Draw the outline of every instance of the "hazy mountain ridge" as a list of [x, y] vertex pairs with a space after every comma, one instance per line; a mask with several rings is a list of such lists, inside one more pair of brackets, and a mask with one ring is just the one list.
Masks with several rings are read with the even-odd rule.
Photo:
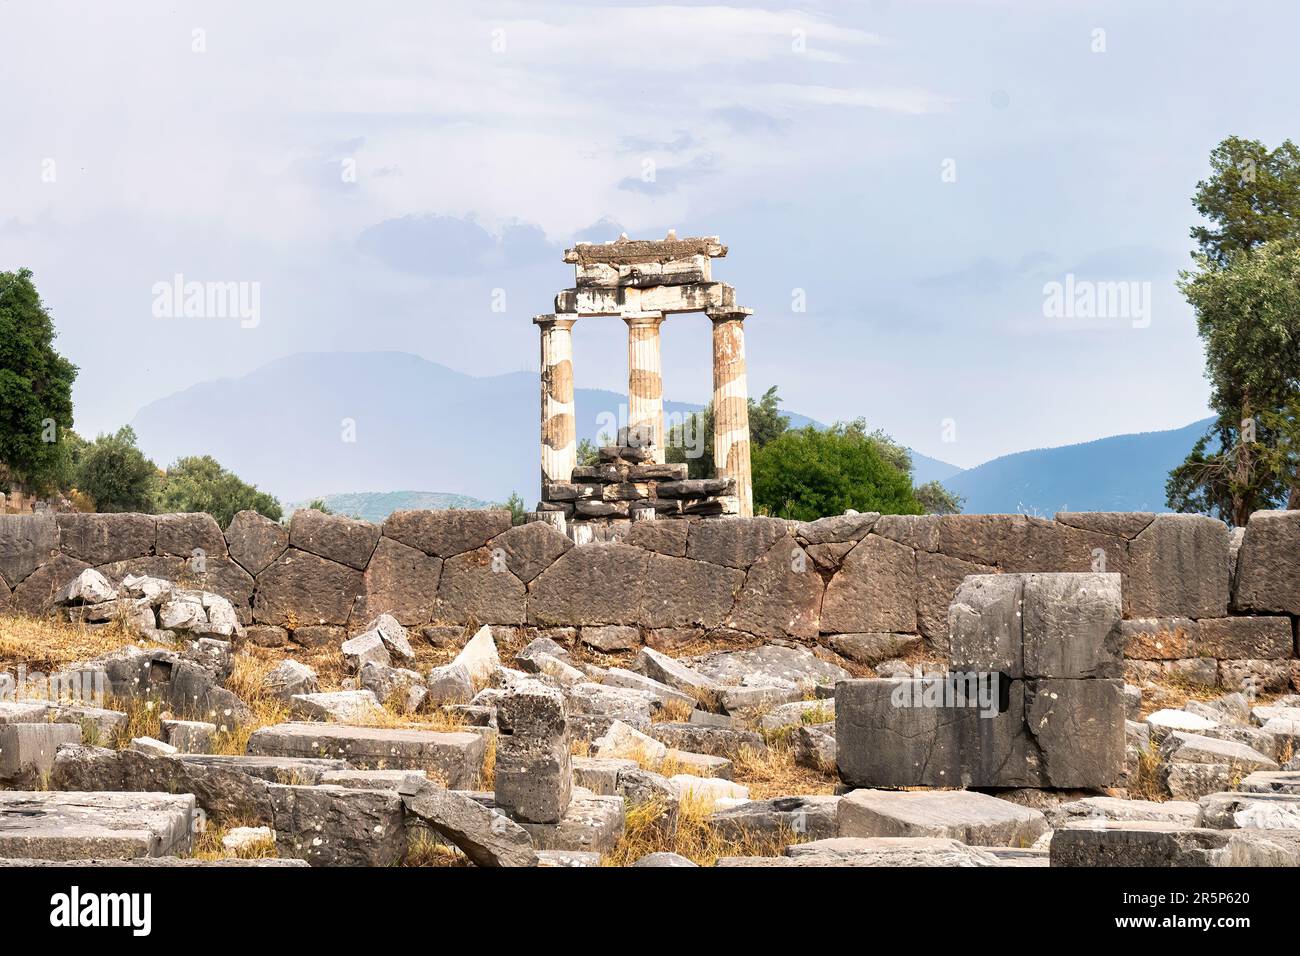
[[[242, 377], [205, 381], [143, 407], [132, 422], [144, 451], [162, 466], [184, 455], [211, 454], [246, 480], [286, 501], [305, 503], [320, 496], [332, 510], [378, 520], [401, 507], [480, 507], [518, 492], [530, 506], [538, 494], [538, 379], [533, 371], [478, 378], [402, 352], [300, 353], [271, 362]], [[1164, 483], [1169, 469], [1181, 461], [1207, 423], [1202, 420], [1180, 429], [1110, 437], [1091, 442], [1010, 454], [967, 470], [913, 451], [915, 484], [937, 479], [966, 499], [967, 513], [1029, 512], [1048, 515], [1061, 510], [1164, 510]], [[609, 390], [579, 388], [574, 391], [579, 437], [596, 440], [603, 425], [626, 404], [626, 396]], [[701, 405], [665, 400], [665, 413], [681, 418]], [[792, 427], [821, 423], [785, 409]], [[440, 489], [436, 491], [397, 491], [393, 488]]]

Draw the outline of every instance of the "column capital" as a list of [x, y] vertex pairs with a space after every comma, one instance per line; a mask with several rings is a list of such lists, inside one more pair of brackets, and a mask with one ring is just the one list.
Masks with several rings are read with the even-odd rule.
[[621, 313], [620, 316], [630, 328], [656, 328], [665, 320], [665, 313], [656, 311], [647, 312], [629, 312]]
[[741, 321], [753, 315], [754, 310], [749, 308], [733, 307], [729, 308], [708, 309], [705, 313], [712, 322], [737, 321]]
[[536, 315], [532, 320], [534, 324], [544, 328], [549, 327], [563, 329], [571, 329], [577, 320], [577, 316], [570, 317], [556, 314], [544, 314]]

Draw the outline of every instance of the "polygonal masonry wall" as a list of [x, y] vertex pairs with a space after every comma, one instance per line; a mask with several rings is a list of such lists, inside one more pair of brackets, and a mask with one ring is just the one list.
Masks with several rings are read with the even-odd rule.
[[546, 629], [626, 625], [651, 646], [671, 648], [700, 637], [786, 639], [825, 646], [867, 664], [919, 648], [941, 657], [948, 654], [948, 606], [966, 576], [1014, 572], [1116, 572], [1122, 577], [1126, 671], [1134, 679], [1174, 670], [1185, 679], [1237, 688], [1248, 678], [1261, 689], [1282, 689], [1296, 676], [1294, 617], [1300, 610], [1300, 512], [1259, 512], [1246, 527], [1238, 549], [1223, 523], [1201, 516], [1063, 512], [1054, 520], [1018, 515], [887, 516], [847, 515], [800, 523], [765, 517], [643, 522], [613, 521], [599, 529], [601, 540], [579, 546], [541, 521], [513, 527], [505, 511], [408, 511], [395, 513], [380, 525], [302, 509], [286, 527], [245, 511], [223, 532], [209, 515], [80, 514], [0, 516], [0, 605], [38, 614], [77, 572], [93, 566], [116, 584], [129, 573], [188, 581], [228, 597], [260, 641], [337, 642], [384, 611], [409, 626], [456, 627], [471, 623]]

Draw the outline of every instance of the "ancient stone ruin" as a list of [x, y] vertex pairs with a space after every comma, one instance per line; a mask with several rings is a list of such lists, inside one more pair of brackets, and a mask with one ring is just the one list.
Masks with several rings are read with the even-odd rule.
[[[569, 523], [605, 523], [612, 518], [638, 519], [753, 514], [743, 322], [753, 311], [736, 306], [734, 288], [712, 279], [711, 260], [728, 254], [717, 237], [676, 238], [672, 233], [662, 241], [621, 239], [605, 244], [580, 243], [565, 252], [565, 261], [575, 264], [576, 286], [555, 296], [555, 313], [534, 318], [541, 332], [541, 517], [563, 531]], [[685, 464], [665, 464], [666, 439], [661, 372], [660, 327], [668, 315], [704, 311], [713, 325], [714, 478], [689, 480]], [[579, 317], [620, 317], [628, 326], [629, 382], [628, 424], [619, 430], [617, 445], [601, 448], [599, 464], [578, 466], [576, 456], [573, 329]]]
[[[17, 687], [8, 673], [0, 706], [0, 861], [118, 860], [198, 866], [196, 819], [218, 828], [227, 865], [384, 865], [426, 857], [481, 866], [696, 865], [673, 851], [682, 826], [697, 828], [683, 846], [717, 845], [717, 866], [1300, 865], [1300, 669], [1294, 635], [1300, 608], [1300, 512], [1260, 512], [1236, 535], [1206, 517], [1140, 514], [909, 517], [849, 514], [808, 522], [734, 516], [655, 521], [605, 520], [601, 539], [579, 545], [544, 520], [512, 527], [507, 512], [397, 512], [381, 525], [299, 510], [286, 527], [243, 512], [223, 531], [209, 516], [45, 514], [0, 517], [0, 599], [7, 613], [56, 617], [92, 633], [124, 633], [123, 645]], [[772, 794], [753, 768], [787, 760], [820, 785]], [[240, 660], [274, 662], [255, 686], [236, 676]], [[131, 733], [141, 704], [160, 718], [152, 734]]]

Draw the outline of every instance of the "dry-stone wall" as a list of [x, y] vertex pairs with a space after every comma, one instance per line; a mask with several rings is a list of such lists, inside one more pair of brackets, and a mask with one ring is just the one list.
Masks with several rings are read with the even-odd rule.
[[224, 532], [205, 514], [50, 514], [0, 516], [0, 604], [28, 613], [40, 613], [77, 572], [94, 566], [115, 584], [130, 573], [191, 582], [230, 599], [254, 640], [269, 644], [338, 642], [383, 611], [414, 628], [477, 624], [578, 629], [584, 639], [670, 649], [704, 636], [791, 640], [824, 646], [867, 665], [923, 648], [936, 658], [948, 655], [948, 606], [967, 575], [1015, 572], [1120, 572], [1128, 666], [1133, 681], [1172, 673], [1192, 682], [1238, 687], [1249, 678], [1261, 689], [1279, 689], [1298, 678], [1294, 618], [1300, 614], [1300, 512], [1258, 512], [1241, 534], [1205, 516], [1062, 512], [1053, 520], [1020, 515], [891, 516], [851, 514], [802, 523], [760, 517], [611, 523], [604, 541], [578, 546], [542, 521], [511, 528], [507, 511], [397, 511], [381, 525], [299, 510], [286, 528], [250, 512], [240, 513]]

